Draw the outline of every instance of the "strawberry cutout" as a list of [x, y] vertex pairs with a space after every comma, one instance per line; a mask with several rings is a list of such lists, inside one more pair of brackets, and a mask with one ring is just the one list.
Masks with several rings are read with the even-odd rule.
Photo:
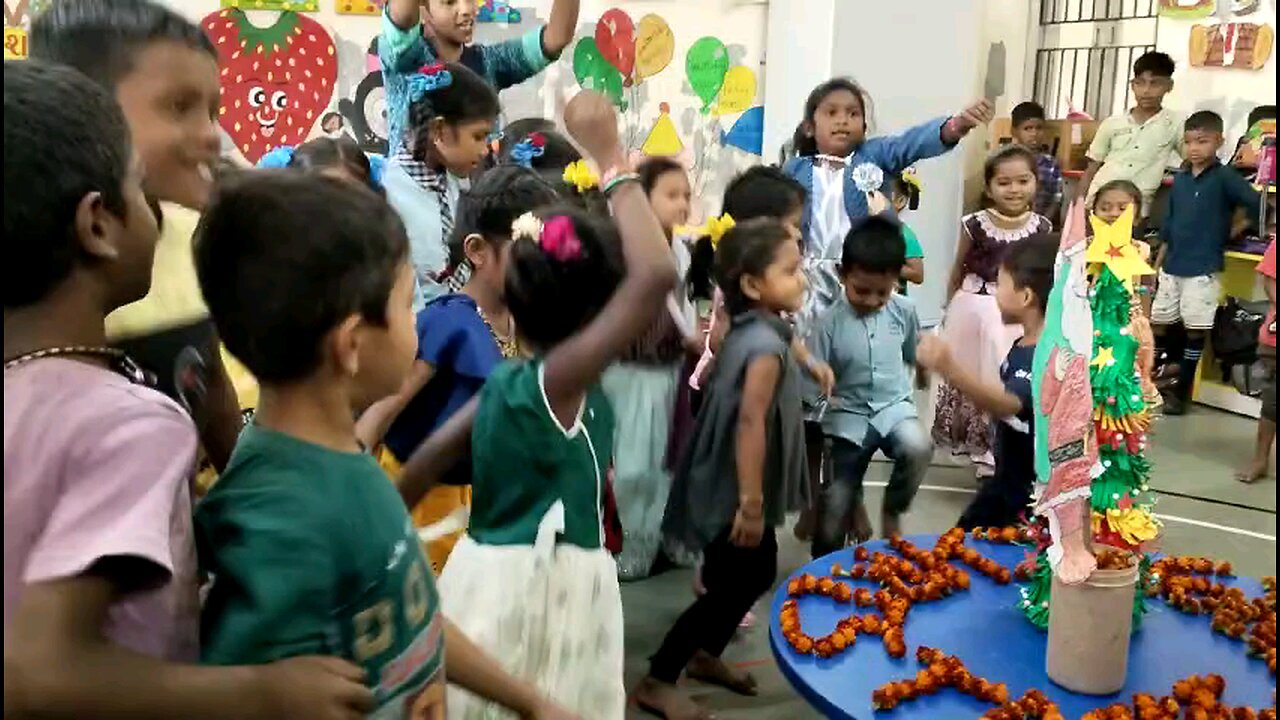
[[240, 9], [230, 8], [211, 13], [202, 20], [201, 27], [217, 49], [222, 93], [219, 122], [247, 161], [255, 164], [268, 151], [280, 145], [296, 146], [304, 141], [330, 101], [336, 81], [337, 61], [333, 40], [318, 22], [291, 11], [282, 12], [271, 27], [254, 26]]

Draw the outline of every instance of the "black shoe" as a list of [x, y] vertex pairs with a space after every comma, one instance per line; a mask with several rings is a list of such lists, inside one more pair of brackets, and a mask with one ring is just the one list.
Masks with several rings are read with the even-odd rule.
[[1165, 396], [1162, 410], [1164, 415], [1169, 416], [1178, 416], [1185, 415], [1188, 409], [1186, 401], [1173, 392]]

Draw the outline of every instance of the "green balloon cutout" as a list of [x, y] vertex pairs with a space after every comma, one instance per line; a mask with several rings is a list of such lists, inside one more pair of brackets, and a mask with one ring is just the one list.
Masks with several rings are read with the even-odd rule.
[[582, 88], [595, 91], [605, 95], [620, 109], [626, 110], [627, 104], [623, 97], [623, 79], [619, 71], [604, 58], [592, 37], [583, 37], [576, 45], [573, 57], [573, 71], [578, 82]]
[[708, 36], [698, 39], [689, 49], [686, 56], [686, 76], [692, 88], [702, 101], [703, 105], [702, 112], [707, 112], [722, 87], [725, 75], [729, 67], [729, 57], [724, 43], [717, 38]]

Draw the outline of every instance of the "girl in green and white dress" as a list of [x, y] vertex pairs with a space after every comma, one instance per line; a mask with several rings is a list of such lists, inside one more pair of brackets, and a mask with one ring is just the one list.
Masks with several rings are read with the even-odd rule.
[[[531, 683], [584, 718], [611, 720], [625, 716], [622, 609], [615, 561], [604, 545], [604, 502], [613, 441], [613, 414], [599, 386], [600, 376], [656, 319], [677, 279], [670, 249], [636, 175], [626, 170], [612, 106], [599, 94], [583, 91], [568, 104], [564, 115], [569, 132], [601, 169], [602, 184], [618, 226], [571, 209], [545, 208], [520, 216], [513, 225], [506, 270], [506, 300], [522, 343], [534, 356], [509, 362], [493, 372], [478, 396], [421, 445], [404, 467], [401, 494], [411, 504], [468, 450], [472, 461], [473, 502], [468, 531], [455, 547], [438, 582], [445, 615], [478, 644], [503, 661], [505, 669]], [[448, 703], [450, 718], [495, 718], [496, 705], [451, 687]]]

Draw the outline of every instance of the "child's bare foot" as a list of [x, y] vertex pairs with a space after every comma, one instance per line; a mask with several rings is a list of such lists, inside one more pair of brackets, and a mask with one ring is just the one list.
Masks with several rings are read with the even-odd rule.
[[901, 519], [900, 515], [884, 512], [882, 512], [881, 521], [881, 532], [883, 537], [888, 538], [901, 534]]
[[1251, 484], [1267, 476], [1268, 468], [1268, 464], [1265, 460], [1259, 463], [1256, 459], [1246, 467], [1239, 470], [1235, 473], [1235, 479], [1240, 482], [1247, 484]]
[[694, 701], [673, 684], [660, 681], [650, 676], [645, 676], [635, 689], [633, 696], [637, 704], [644, 710], [669, 720], [711, 720], [715, 717], [711, 712]]
[[851, 526], [850, 534], [855, 543], [863, 543], [871, 539], [873, 532], [873, 528], [864, 504], [859, 503], [852, 511]]
[[811, 508], [806, 508], [801, 510], [793, 531], [795, 538], [803, 542], [808, 542], [812, 540], [815, 521], [815, 514]]
[[732, 669], [720, 658], [699, 649], [686, 666], [686, 673], [689, 678], [724, 687], [738, 694], [752, 696], [758, 693], [757, 682], [749, 672]]

